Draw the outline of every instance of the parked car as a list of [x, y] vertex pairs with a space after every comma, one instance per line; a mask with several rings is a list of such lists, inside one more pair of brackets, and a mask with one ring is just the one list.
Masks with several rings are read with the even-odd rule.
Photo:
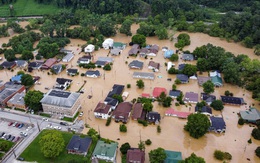
[[11, 122], [7, 125], [9, 126], [13, 125], [13, 122]]
[[48, 121], [46, 122], [50, 121], [46, 118], [41, 119], [44, 121]]
[[30, 126], [25, 130], [28, 131], [33, 127]]
[[6, 132], [0, 132], [0, 137], [2, 137], [5, 133]]
[[18, 122], [14, 122], [12, 126], [15, 127], [17, 123]]
[[57, 130], [61, 130], [61, 127], [59, 126], [54, 126], [53, 128]]
[[64, 122], [60, 122], [60, 125], [68, 126], [68, 123]]
[[26, 160], [22, 157], [18, 157], [17, 160], [22, 161]]
[[25, 132], [20, 132], [20, 135], [25, 137], [29, 135]]
[[83, 112], [82, 111], [79, 115], [81, 118], [83, 116]]
[[5, 140], [7, 140], [12, 136], [9, 134], [5, 136]]
[[5, 133], [4, 133], [1, 138], [4, 139], [7, 134]]
[[7, 140], [12, 141], [15, 139], [15, 136], [12, 136]]
[[22, 128], [24, 126], [23, 122], [22, 124], [20, 124], [18, 128]]
[[14, 142], [18, 142], [19, 141], [21, 137], [17, 136], [13, 141]]
[[20, 125], [20, 123], [17, 123], [15, 127], [17, 127], [17, 129]]

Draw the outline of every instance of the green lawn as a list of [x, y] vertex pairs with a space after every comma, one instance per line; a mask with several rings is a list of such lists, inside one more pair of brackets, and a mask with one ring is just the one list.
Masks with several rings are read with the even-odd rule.
[[68, 117], [64, 117], [62, 120], [70, 122], [74, 122], [77, 117], [78, 117], [79, 113], [78, 111], [73, 118]]
[[[1, 159], [4, 155], [4, 153], [8, 152], [14, 144], [14, 142], [9, 141], [2, 139], [0, 139], [0, 142], [7, 142], [7, 148], [3, 151], [1, 151], [0, 156], [0, 161]], [[3, 152], [3, 153], [2, 154], [2, 152]]]
[[[39, 4], [33, 0], [17, 0], [17, 2], [13, 4], [14, 9], [15, 13], [15, 16], [35, 16], [39, 15], [52, 14], [57, 12], [62, 9], [58, 9], [55, 5], [51, 5]], [[10, 16], [9, 6], [8, 4], [6, 5], [0, 6], [0, 17], [3, 17]]]
[[[67, 154], [66, 147], [70, 140], [73, 135], [72, 133], [65, 132], [61, 132], [63, 137], [65, 141], [65, 147], [63, 151], [57, 158], [53, 159], [49, 159], [43, 156], [40, 150], [39, 141], [41, 136], [45, 131], [43, 130], [35, 139], [24, 151], [20, 156], [24, 158], [25, 158], [26, 161], [36, 161], [40, 163], [49, 163], [53, 162], [58, 163], [66, 163], [72, 160], [73, 160], [78, 163], [85, 162], [91, 158], [81, 156], [79, 155]], [[91, 147], [95, 145], [94, 143], [93, 143], [90, 148], [89, 153], [92, 153], [94, 149], [91, 151]]]

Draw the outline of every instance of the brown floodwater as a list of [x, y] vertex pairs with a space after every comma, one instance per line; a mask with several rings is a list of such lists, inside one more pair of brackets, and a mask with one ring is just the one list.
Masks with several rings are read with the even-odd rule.
[[[131, 119], [127, 124], [128, 133], [119, 133], [119, 127], [120, 123], [111, 122], [110, 126], [105, 126], [106, 121], [95, 118], [93, 112], [98, 102], [103, 101], [114, 84], [120, 84], [124, 85], [131, 84], [131, 88], [125, 88], [125, 91], [129, 92], [129, 96], [126, 101], [129, 101], [140, 96], [141, 93], [152, 93], [154, 87], [165, 87], [168, 92], [171, 88], [176, 76], [167, 74], [166, 67], [164, 63], [169, 61], [164, 60], [161, 49], [156, 57], [149, 57], [146, 59], [138, 57], [127, 57], [127, 53], [130, 48], [128, 45], [120, 56], [112, 56], [114, 59], [114, 63], [110, 72], [99, 69], [103, 77], [97, 79], [78, 76], [71, 77], [67, 75], [65, 71], [57, 75], [47, 75], [47, 71], [34, 71], [30, 74], [41, 77], [40, 81], [41, 85], [35, 85], [33, 89], [39, 90], [46, 93], [45, 87], [53, 87], [57, 77], [71, 78], [74, 81], [69, 90], [73, 92], [78, 90], [86, 79], [86, 84], [83, 88], [85, 93], [81, 95], [82, 109], [84, 111], [83, 120], [92, 127], [100, 132], [101, 136], [113, 140], [118, 141], [120, 147], [124, 142], [129, 142], [132, 147], [137, 147], [140, 140], [144, 141], [149, 139], [153, 142], [150, 146], [146, 146], [146, 163], [149, 162], [148, 154], [150, 150], [160, 147], [168, 150], [181, 151], [184, 158], [188, 157], [193, 152], [202, 157], [209, 163], [218, 162], [213, 156], [213, 152], [217, 149], [231, 153], [233, 157], [230, 162], [239, 163], [247, 162], [247, 157], [253, 162], [260, 162], [260, 159], [255, 156], [254, 151], [260, 145], [259, 141], [253, 140], [252, 144], [246, 143], [251, 137], [251, 132], [253, 128], [246, 125], [241, 127], [237, 125], [238, 118], [237, 113], [241, 110], [245, 110], [245, 106], [225, 106], [222, 114], [227, 126], [226, 134], [207, 133], [204, 137], [197, 139], [192, 138], [182, 129], [187, 121], [182, 119], [178, 119], [174, 117], [165, 117], [164, 113], [167, 108], [160, 107], [155, 101], [153, 110], [161, 113], [162, 117], [160, 125], [162, 129], [162, 133], [157, 133], [156, 125], [151, 125], [144, 127]], [[197, 47], [209, 43], [218, 46], [223, 46], [226, 50], [236, 54], [246, 54], [251, 58], [257, 58], [253, 53], [253, 49], [248, 49], [236, 43], [231, 43], [200, 33], [191, 33], [191, 45], [184, 48], [191, 51]], [[151, 72], [148, 68], [148, 64], [151, 59], [161, 64], [160, 72], [155, 73], [156, 77], [154, 81], [148, 80], [144, 80], [145, 84], [145, 88], [139, 90], [136, 86], [136, 79], [131, 78], [134, 70], [129, 70], [127, 62], [129, 63], [134, 59], [142, 60], [144, 64], [143, 72]], [[216, 88], [213, 94], [217, 96], [223, 95], [225, 90], [229, 90], [236, 96], [244, 98], [248, 105], [255, 104], [258, 109], [260, 108], [257, 101], [251, 99], [251, 93], [243, 89], [236, 86], [224, 83], [224, 87]], [[76, 67], [76, 62], [79, 57], [83, 56], [80, 46], [87, 42], [77, 39], [71, 39], [71, 43], [65, 49], [74, 50], [75, 56], [72, 61], [68, 63], [68, 67], [79, 68], [80, 73], [84, 73], [88, 70]], [[204, 91], [198, 85], [196, 80], [190, 80], [189, 84], [181, 84], [176, 87], [184, 92], [192, 91], [198, 93]], [[146, 39], [148, 44], [157, 44], [161, 47], [167, 45], [170, 49], [174, 49], [174, 43], [168, 40], [159, 40], [155, 37], [150, 37]], [[16, 68], [13, 72], [6, 70], [1, 71], [0, 80], [7, 81], [20, 70]], [[119, 42], [128, 43], [131, 41], [131, 37], [122, 34], [118, 34], [112, 39]], [[95, 61], [100, 56], [107, 57], [108, 50], [101, 49], [93, 53]], [[181, 111], [189, 111], [189, 106], [179, 106], [177, 107], [173, 104], [171, 108]], [[0, 39], [0, 44], [8, 42], [9, 37]], [[132, 33], [134, 34], [139, 25], [134, 24], [132, 27]], [[117, 156], [117, 163], [121, 162], [120, 153]], [[217, 111], [213, 111], [213, 115], [222, 115]], [[194, 112], [194, 103], [190, 112]], [[92, 99], [88, 99], [88, 95], [92, 95]], [[84, 129], [83, 133], [87, 133], [88, 129]], [[183, 63], [180, 60], [174, 64]], [[172, 78], [172, 81], [167, 81], [167, 78]], [[202, 75], [207, 77], [207, 72]], [[185, 62], [188, 63], [195, 64], [195, 62]], [[105, 73], [105, 81], [103, 76]]]

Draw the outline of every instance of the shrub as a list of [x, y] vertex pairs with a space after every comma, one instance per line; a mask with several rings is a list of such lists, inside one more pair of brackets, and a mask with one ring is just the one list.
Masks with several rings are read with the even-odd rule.
[[260, 140], [260, 129], [258, 128], [254, 128], [252, 131], [251, 135], [255, 138], [255, 139]]
[[260, 147], [259, 145], [255, 151], [255, 153], [260, 159]]
[[161, 133], [161, 128], [158, 124], [157, 129], [157, 133]]
[[85, 76], [85, 74], [83, 73], [81, 73], [81, 76]]
[[146, 127], [147, 125], [148, 127], [148, 122], [144, 120], [138, 119], [138, 123], [139, 123]]
[[131, 88], [131, 84], [127, 84], [127, 88]]
[[224, 158], [227, 160], [231, 160], [232, 159], [232, 155], [230, 153], [226, 152], [224, 154]]
[[121, 131], [119, 132], [127, 132], [127, 128], [125, 124], [120, 124], [119, 130]]
[[214, 155], [215, 158], [219, 160], [224, 160], [224, 154], [225, 156], [224, 152], [223, 152], [219, 150], [215, 150]]
[[107, 120], [106, 125], [107, 126], [109, 126], [111, 122], [111, 118], [110, 116]]
[[180, 104], [179, 103], [175, 103], [175, 106], [180, 106]]
[[148, 138], [145, 142], [146, 145], [151, 145], [152, 143], [153, 142], [149, 139]]
[[252, 143], [251, 137], [247, 142], [250, 144]]
[[239, 118], [238, 123], [240, 125], [244, 125], [245, 121], [243, 120], [245, 119]]

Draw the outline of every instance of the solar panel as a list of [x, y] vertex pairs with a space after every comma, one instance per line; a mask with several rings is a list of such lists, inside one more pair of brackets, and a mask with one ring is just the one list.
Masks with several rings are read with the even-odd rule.
[[69, 92], [65, 92], [56, 90], [52, 90], [49, 94], [49, 96], [54, 96], [58, 97], [67, 98], [69, 97], [71, 93]]

